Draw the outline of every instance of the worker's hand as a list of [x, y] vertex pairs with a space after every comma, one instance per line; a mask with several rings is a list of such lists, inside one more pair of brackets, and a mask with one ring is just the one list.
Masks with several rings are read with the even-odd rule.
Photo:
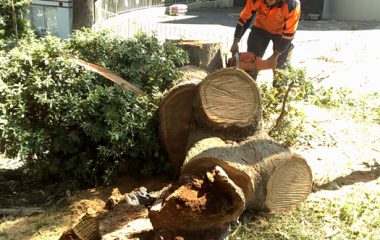
[[230, 51], [233, 55], [237, 52], [239, 52], [239, 48], [238, 43], [239, 43], [239, 39], [237, 39], [235, 38], [233, 43], [230, 49]]
[[267, 59], [268, 62], [271, 68], [274, 69], [277, 67], [277, 62], [278, 58], [280, 55], [280, 53], [275, 51], [272, 55], [272, 56]]

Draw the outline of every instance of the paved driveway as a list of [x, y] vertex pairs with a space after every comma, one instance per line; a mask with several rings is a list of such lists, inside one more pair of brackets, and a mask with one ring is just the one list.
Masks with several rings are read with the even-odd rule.
[[[322, 84], [329, 87], [348, 87], [359, 93], [370, 92], [380, 92], [377, 69], [380, 65], [378, 46], [378, 39], [380, 39], [380, 22], [343, 22], [331, 20], [327, 21], [301, 21], [294, 41], [295, 45], [292, 62], [295, 67], [305, 67], [309, 76], [313, 78], [317, 84]], [[232, 42], [235, 26], [242, 8], [236, 7], [232, 8], [203, 8], [189, 11], [186, 16], [170, 16], [162, 14], [145, 14], [140, 12], [133, 14], [132, 20], [139, 24], [132, 32], [141, 29], [150, 32], [155, 31], [162, 38], [174, 38], [195, 39], [207, 41], [219, 41], [223, 43], [224, 52], [227, 53]], [[124, 20], [119, 21], [119, 31], [127, 30], [131, 17], [124, 16]], [[272, 71], [262, 71], [259, 76], [263, 79], [272, 79]], [[240, 43], [241, 52], [246, 50], [246, 40], [249, 33], [249, 29]], [[272, 47], [270, 45], [264, 57], [270, 56]]]

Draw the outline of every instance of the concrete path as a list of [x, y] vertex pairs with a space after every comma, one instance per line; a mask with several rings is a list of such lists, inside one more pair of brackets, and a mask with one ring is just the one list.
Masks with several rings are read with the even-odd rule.
[[[327, 21], [301, 21], [294, 42], [296, 46], [294, 50], [292, 62], [295, 67], [305, 67], [309, 76], [315, 79], [318, 84], [334, 87], [348, 87], [360, 93], [371, 92], [380, 92], [380, 84], [378, 80], [377, 68], [380, 67], [380, 51], [378, 51], [378, 41], [380, 38], [380, 22], [342, 22], [331, 20]], [[186, 16], [156, 16], [149, 19], [161, 25], [173, 25], [185, 29], [196, 37], [199, 32], [206, 32], [210, 36], [223, 36], [224, 49], [227, 53], [233, 39], [233, 35], [235, 27], [241, 8], [218, 8], [210, 9], [205, 8], [189, 11]], [[246, 39], [250, 33], [248, 29], [240, 46], [241, 51], [246, 51]], [[270, 78], [272, 74], [268, 72], [260, 74], [265, 78]], [[264, 57], [270, 56], [272, 47], [270, 45]]]
[[[322, 84], [328, 87], [347, 87], [360, 94], [368, 92], [380, 92], [377, 69], [380, 65], [380, 60], [378, 48], [378, 41], [380, 37], [380, 22], [343, 22], [331, 20], [327, 21], [301, 21], [294, 41], [295, 47], [292, 60], [293, 66], [306, 68], [309, 77], [313, 78], [317, 85]], [[234, 29], [242, 7], [233, 8], [202, 8], [190, 11], [184, 16], [171, 16], [149, 12], [148, 14], [137, 13], [127, 16], [145, 24], [142, 28], [153, 31], [168, 38], [174, 38], [194, 39], [223, 42], [223, 50], [226, 55], [233, 40]], [[249, 34], [248, 29], [240, 44], [240, 51], [246, 51], [246, 40]], [[261, 79], [270, 81], [272, 77], [271, 71], [260, 72]], [[272, 52], [271, 44], [263, 58], [269, 57]], [[147, 16], [142, 18], [143, 14]]]

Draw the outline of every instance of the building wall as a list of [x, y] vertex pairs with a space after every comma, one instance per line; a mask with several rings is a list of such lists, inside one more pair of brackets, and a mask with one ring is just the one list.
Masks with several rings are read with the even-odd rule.
[[325, 19], [332, 19], [346, 21], [380, 21], [380, 0], [324, 0], [324, 8], [322, 17]]
[[63, 38], [67, 38], [70, 36], [72, 29], [72, 0], [32, 0], [31, 6], [30, 17], [33, 29], [34, 28], [37, 33], [42, 35], [48, 32], [59, 37]]

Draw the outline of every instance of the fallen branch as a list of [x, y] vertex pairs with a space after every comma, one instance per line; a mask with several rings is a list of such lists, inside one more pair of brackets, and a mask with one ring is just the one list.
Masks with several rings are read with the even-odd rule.
[[75, 63], [80, 66], [81, 66], [90, 71], [97, 73], [110, 80], [125, 88], [130, 90], [139, 95], [144, 95], [145, 93], [138, 87], [133, 84], [130, 83], [119, 76], [113, 73], [107, 69], [98, 65], [91, 63], [85, 61], [65, 54], [63, 54]]
[[294, 85], [294, 81], [292, 81], [288, 87], [288, 88], [285, 94], [282, 104], [281, 112], [278, 118], [277, 118], [275, 126], [272, 128], [274, 129], [278, 127], [282, 121], [285, 115], [285, 110], [286, 104], [289, 94], [292, 89]]

